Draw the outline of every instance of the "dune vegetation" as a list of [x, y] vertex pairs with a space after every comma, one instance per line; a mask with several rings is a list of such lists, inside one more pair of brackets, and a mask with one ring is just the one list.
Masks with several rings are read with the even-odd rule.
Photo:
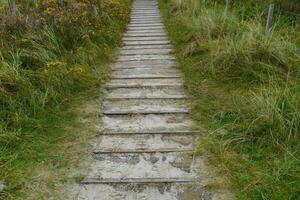
[[[160, 0], [160, 4], [171, 39], [175, 48], [180, 67], [183, 71], [185, 76], [185, 86], [192, 97], [192, 111], [193, 117], [205, 134], [199, 141], [199, 154], [207, 153], [202, 150], [204, 145], [209, 152], [211, 164], [216, 166], [220, 174], [224, 174], [228, 177], [231, 189], [237, 194], [237, 199], [263, 199], [278, 200], [287, 199], [294, 200], [299, 199], [300, 171], [300, 76], [300, 1], [285, 1], [281, 0], [273, 1], [233, 1], [231, 8], [226, 9], [226, 1], [216, 0], [211, 1], [201, 0]], [[270, 30], [266, 31], [266, 21], [269, 3], [275, 3], [274, 15]]]
[[[120, 43], [122, 33], [129, 18], [130, 6], [130, 0], [70, 0], [66, 1], [46, 0], [32, 0], [28, 1], [16, 1], [17, 12], [13, 14], [8, 10], [7, 1], [0, 1], [0, 136], [0, 178], [1, 188], [4, 184], [4, 190], [0, 191], [0, 199], [24, 199], [29, 195], [39, 191], [41, 187], [37, 180], [49, 185], [56, 186], [50, 174], [46, 174], [44, 180], [34, 169], [44, 166], [55, 169], [68, 169], [72, 163], [68, 160], [68, 154], [71, 150], [66, 150], [67, 143], [71, 144], [83, 137], [80, 133], [65, 130], [66, 126], [76, 126], [71, 110], [80, 105], [79, 99], [93, 95], [93, 90], [103, 85], [110, 71], [108, 65], [114, 58], [114, 50]], [[66, 177], [54, 177], [62, 181]]]

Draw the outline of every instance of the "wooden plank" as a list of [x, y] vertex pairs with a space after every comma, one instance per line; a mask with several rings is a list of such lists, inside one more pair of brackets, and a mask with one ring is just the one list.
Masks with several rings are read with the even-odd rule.
[[163, 23], [129, 23], [127, 27], [164, 27]]
[[114, 71], [116, 71], [124, 69], [145, 69], [143, 68], [148, 69], [167, 69], [172, 68], [177, 69], [177, 67], [173, 65], [153, 65], [155, 66], [147, 65], [140, 66], [136, 65], [131, 65], [133, 66], [125, 66], [119, 67], [121, 66], [117, 66], [111, 69]]
[[155, 26], [151, 27], [147, 26], [145, 27], [141, 26], [139, 27], [127, 27], [127, 30], [130, 31], [149, 31], [147, 30], [156, 31], [164, 31], [164, 26]]
[[161, 20], [161, 17], [159, 16], [143, 16], [145, 17], [139, 16], [133, 16], [129, 19], [134, 20], [150, 20], [148, 21], [153, 20]]
[[142, 24], [143, 23], [162, 23], [162, 20], [158, 18], [159, 19], [148, 19], [142, 18], [144, 19], [132, 19], [131, 18], [130, 23]]
[[155, 100], [153, 99], [158, 100], [168, 100], [166, 99], [170, 100], [185, 99], [189, 99], [185, 96], [178, 96], [176, 97], [108, 97], [104, 99], [107, 100], [146, 100], [148, 99]]
[[127, 33], [123, 35], [126, 37], [164, 37], [168, 36], [164, 33]]
[[200, 182], [200, 179], [198, 178], [188, 178], [185, 177], [181, 178], [125, 178], [121, 179], [117, 178], [86, 178], [80, 183], [83, 184], [145, 184], [164, 183], [191, 183]]
[[181, 88], [182, 86], [181, 84], [175, 85], [124, 85], [126, 84], [122, 85], [111, 85], [107, 84], [109, 85], [104, 86], [109, 89], [124, 88], [155, 88], [159, 89], [168, 88]]
[[153, 78], [158, 79], [167, 79], [172, 78], [170, 79], [177, 78], [181, 78], [181, 75], [179, 74], [177, 75], [164, 75], [150, 76], [146, 77], [142, 76], [128, 77], [130, 76], [112, 76], [111, 79], [155, 79]]
[[139, 45], [125, 46], [120, 49], [123, 50], [134, 50], [141, 49], [139, 50], [148, 49], [158, 48], [163, 49], [169, 49], [173, 47], [169, 44], [156, 44], [154, 45]]
[[116, 67], [112, 68], [112, 71], [117, 71], [125, 69], [170, 69], [174, 68], [172, 69], [177, 69], [176, 66], [172, 65], [166, 65], [168, 66], [160, 65], [156, 65], [152, 66], [150, 65], [146, 65], [141, 67], [141, 66], [132, 65], [132, 66]]
[[144, 55], [136, 54], [134, 55], [120, 55], [118, 59], [117, 58], [117, 62], [135, 61], [141, 61], [158, 60], [176, 60], [174, 56], [169, 54], [162, 55], [160, 54], [150, 54]]
[[146, 111], [140, 110], [142, 111], [122, 111], [124, 112], [120, 111], [104, 111], [103, 114], [106, 115], [124, 115], [141, 114], [145, 115], [150, 114], [189, 114], [189, 111], [187, 110], [181, 110], [165, 111]]
[[119, 53], [120, 56], [125, 55], [170, 55], [168, 54], [172, 53], [172, 49], [162, 49], [156, 48], [158, 49], [153, 49], [137, 50], [120, 50]]
[[133, 154], [150, 153], [191, 153], [195, 151], [191, 148], [183, 149], [167, 148], [163, 148], [165, 149], [143, 149], [125, 150], [96, 150], [92, 153], [97, 154]]
[[160, 135], [158, 134], [165, 135], [194, 135], [199, 133], [199, 131], [140, 131], [138, 132], [103, 132], [102, 135], [156, 135], [154, 134]]
[[153, 41], [166, 41], [168, 40], [167, 36], [139, 36], [131, 37], [133, 36], [129, 37], [126, 36], [121, 40], [126, 41], [150, 41], [148, 40]]

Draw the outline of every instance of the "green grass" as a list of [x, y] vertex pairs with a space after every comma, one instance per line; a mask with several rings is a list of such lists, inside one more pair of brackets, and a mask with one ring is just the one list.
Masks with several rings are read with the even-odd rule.
[[[275, 15], [274, 28], [270, 36], [264, 33], [265, 14], [261, 13], [264, 9], [264, 5], [256, 4], [255, 9], [250, 10], [245, 6], [239, 4], [226, 16], [224, 12], [224, 4], [192, 0], [183, 1], [175, 0], [170, 1], [160, 0], [160, 4], [171, 40], [176, 50], [177, 59], [185, 77], [185, 87], [192, 97], [192, 115], [198, 126], [207, 133], [200, 138], [198, 151], [204, 154], [207, 150], [211, 153], [210, 162], [223, 174], [229, 177], [231, 189], [236, 193], [237, 199], [298, 199], [300, 188], [299, 146], [300, 132], [300, 92], [299, 81], [300, 69], [299, 38], [300, 32], [299, 25], [288, 16], [282, 15]], [[247, 18], [242, 16], [247, 10]]]
[[[105, 82], [110, 72], [109, 64], [115, 59], [115, 51], [121, 41], [121, 37], [129, 17], [130, 0], [122, 1], [117, 0], [111, 1], [103, 0], [101, 5], [95, 4], [98, 14], [90, 13], [89, 7], [84, 4], [78, 4], [74, 1], [69, 1], [68, 5], [62, 9], [55, 3], [39, 4], [33, 13], [20, 5], [21, 15], [15, 18], [1, 14], [0, 44], [0, 179], [6, 186], [4, 190], [0, 192], [0, 199], [60, 199], [59, 193], [63, 193], [66, 186], [80, 178], [76, 175], [69, 177], [68, 171], [78, 169], [87, 154], [88, 141], [95, 133], [78, 120], [80, 113], [77, 108], [85, 105], [87, 101], [101, 96], [99, 89]], [[27, 21], [26, 14], [34, 19]]]
[[5, 182], [6, 186], [5, 190], [1, 194], [1, 198], [6, 199], [24, 199], [28, 198], [37, 199], [47, 199], [49, 198], [62, 199], [63, 190], [61, 187], [76, 182], [77, 175], [69, 177], [70, 170], [80, 169], [81, 162], [86, 162], [86, 159], [77, 160], [84, 157], [89, 152], [85, 151], [88, 147], [88, 139], [92, 138], [92, 133], [85, 130], [86, 126], [78, 121], [78, 111], [73, 107], [83, 105], [85, 100], [92, 98], [90, 97], [82, 98], [82, 96], [80, 101], [77, 97], [77, 103], [73, 102], [69, 103], [69, 107], [59, 111], [58, 113], [47, 116], [41, 115], [42, 120], [39, 120], [39, 127], [34, 130], [29, 129], [21, 130], [24, 136], [13, 142], [11, 146], [6, 145], [1, 147], [1, 155], [0, 160], [5, 163], [1, 167], [1, 176]]

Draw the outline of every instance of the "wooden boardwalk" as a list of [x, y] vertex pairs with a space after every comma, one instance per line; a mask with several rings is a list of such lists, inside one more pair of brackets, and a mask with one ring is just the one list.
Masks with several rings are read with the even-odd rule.
[[200, 187], [188, 187], [192, 185], [201, 185], [201, 179], [197, 174], [203, 163], [201, 159], [193, 158], [193, 146], [196, 138], [195, 133], [191, 128], [192, 124], [186, 102], [187, 98], [183, 91], [181, 73], [176, 67], [176, 61], [161, 18], [156, 0], [136, 0], [133, 4], [131, 19], [123, 39], [123, 46], [119, 51], [119, 58], [113, 66], [114, 71], [110, 81], [107, 86], [108, 93], [103, 103], [103, 111], [102, 118], [105, 130], [93, 152], [94, 161], [87, 176], [82, 182], [82, 187], [77, 199], [92, 200], [96, 199], [103, 200], [175, 200], [212, 199], [214, 195]]

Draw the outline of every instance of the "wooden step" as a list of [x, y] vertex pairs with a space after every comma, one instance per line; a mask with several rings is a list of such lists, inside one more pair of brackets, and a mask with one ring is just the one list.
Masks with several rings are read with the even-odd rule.
[[164, 183], [191, 183], [200, 182], [200, 179], [198, 178], [187, 178], [183, 177], [181, 178], [121, 178], [123, 179], [115, 178], [88, 178], [84, 179], [81, 183], [84, 184], [145, 184]]
[[101, 134], [106, 135], [156, 135], [154, 134], [161, 135], [194, 135], [199, 133], [199, 131], [192, 131], [186, 130], [188, 131], [147, 131], [131, 132], [104, 132]]
[[184, 148], [179, 149], [175, 148], [162, 148], [160, 149], [156, 149], [152, 150], [148, 149], [144, 149], [126, 150], [118, 150], [114, 151], [104, 150], [99, 150], [92, 152], [95, 154], [132, 154], [149, 153], [184, 153], [190, 153], [194, 152], [193, 148], [188, 148], [182, 149]]

